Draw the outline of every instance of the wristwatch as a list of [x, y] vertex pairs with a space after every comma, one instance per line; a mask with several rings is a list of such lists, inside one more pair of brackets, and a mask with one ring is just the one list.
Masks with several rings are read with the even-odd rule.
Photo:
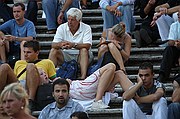
[[73, 47], [76, 48], [78, 44], [76, 42]]
[[19, 40], [18, 39], [17, 35], [15, 38], [15, 41]]

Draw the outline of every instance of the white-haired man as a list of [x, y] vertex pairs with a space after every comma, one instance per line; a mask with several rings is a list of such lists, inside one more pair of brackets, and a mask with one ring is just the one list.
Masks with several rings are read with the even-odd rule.
[[82, 13], [79, 9], [75, 8], [72, 8], [68, 10], [67, 13], [68, 22], [67, 22], [63, 24], [58, 27], [52, 43], [52, 48], [49, 55], [49, 59], [50, 59], [54, 62], [55, 66], [61, 65], [64, 61], [69, 61], [73, 59], [74, 59], [80, 64], [81, 72], [81, 79], [85, 79], [86, 78], [86, 74], [89, 62], [92, 60], [93, 56], [91, 51], [92, 39], [92, 34], [91, 27], [88, 25], [82, 22], [81, 21], [82, 17]]

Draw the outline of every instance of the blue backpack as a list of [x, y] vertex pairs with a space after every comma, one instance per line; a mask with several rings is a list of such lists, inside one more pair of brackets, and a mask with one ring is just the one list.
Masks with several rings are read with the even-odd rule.
[[89, 76], [90, 75], [100, 68], [103, 62], [104, 56], [103, 54], [102, 56], [95, 64], [91, 65], [88, 69], [87, 75]]
[[68, 61], [66, 62], [65, 60], [61, 67], [59, 67], [59, 68], [56, 72], [56, 76], [59, 77], [67, 79], [66, 78], [72, 79], [72, 80], [77, 78], [78, 68], [78, 63], [74, 60], [70, 60], [72, 61]]

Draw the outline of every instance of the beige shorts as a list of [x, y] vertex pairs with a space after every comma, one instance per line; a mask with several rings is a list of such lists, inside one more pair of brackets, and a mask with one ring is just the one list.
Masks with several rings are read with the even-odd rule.
[[[69, 61], [74, 60], [78, 62], [79, 50], [63, 50], [63, 52], [62, 50], [65, 61]], [[89, 64], [93, 59], [93, 54], [90, 50], [89, 53]]]

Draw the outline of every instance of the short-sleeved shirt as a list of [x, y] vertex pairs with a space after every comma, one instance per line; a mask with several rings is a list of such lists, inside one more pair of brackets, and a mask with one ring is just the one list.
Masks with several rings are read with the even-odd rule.
[[[158, 88], [163, 88], [164, 90], [164, 88], [163, 84], [156, 80], [154, 80], [154, 84], [151, 88], [147, 90], [142, 86], [141, 86], [137, 92], [138, 96], [143, 97], [148, 95], [153, 94], [157, 91]], [[138, 104], [138, 105], [142, 111], [148, 113], [146, 112], [151, 112], [152, 110], [152, 103], [144, 103], [142, 104]]]
[[[80, 22], [80, 24], [79, 28], [75, 34], [73, 35], [70, 30], [68, 24], [68, 22], [67, 22], [63, 24], [58, 27], [56, 33], [54, 37], [53, 42], [56, 43], [63, 41], [67, 41], [77, 43], [87, 43], [92, 45], [92, 34], [91, 27], [88, 25], [82, 22]], [[79, 50], [73, 48], [71, 49], [66, 49], [62, 50], [66, 53], [71, 54], [79, 54]], [[92, 58], [92, 53], [90, 48], [89, 51], [89, 56], [90, 54]]]
[[61, 109], [56, 106], [56, 102], [54, 102], [46, 106], [41, 112], [38, 118], [39, 119], [70, 119], [70, 115], [74, 112], [79, 111], [84, 111], [84, 109], [79, 103], [74, 101], [71, 99], [70, 98], [67, 104], [67, 105], [62, 108]]
[[58, 42], [64, 41], [68, 41], [76, 43], [88, 43], [92, 45], [92, 34], [91, 27], [88, 25], [82, 22], [80, 22], [80, 26], [77, 32], [73, 35], [70, 30], [68, 24], [68, 22], [67, 22], [63, 24], [58, 27], [56, 33], [54, 37], [53, 42], [57, 43]]
[[177, 22], [172, 23], [170, 27], [169, 33], [168, 40], [175, 40], [180, 39], [180, 22], [179, 21], [175, 21]]
[[[0, 26], [0, 31], [1, 31], [6, 34], [8, 34], [19, 37], [26, 37], [30, 36], [34, 38], [36, 37], [36, 33], [34, 24], [30, 21], [26, 19], [25, 20], [23, 24], [22, 25], [18, 25], [16, 21], [14, 20], [16, 19], [11, 19], [13, 20], [10, 20], [1, 25]], [[16, 41], [15, 44], [20, 44], [20, 42], [18, 41]]]
[[[42, 60], [35, 64], [37, 67], [38, 68], [39, 68], [43, 69], [46, 74], [48, 77], [48, 78], [52, 79], [56, 77], [56, 70], [54, 65], [52, 61], [48, 59], [43, 59], [45, 60]], [[18, 73], [19, 75], [21, 71], [25, 69], [28, 63], [24, 60], [20, 60], [15, 63], [14, 72], [17, 77]], [[26, 79], [26, 70], [19, 78], [19, 80], [23, 80]]]

